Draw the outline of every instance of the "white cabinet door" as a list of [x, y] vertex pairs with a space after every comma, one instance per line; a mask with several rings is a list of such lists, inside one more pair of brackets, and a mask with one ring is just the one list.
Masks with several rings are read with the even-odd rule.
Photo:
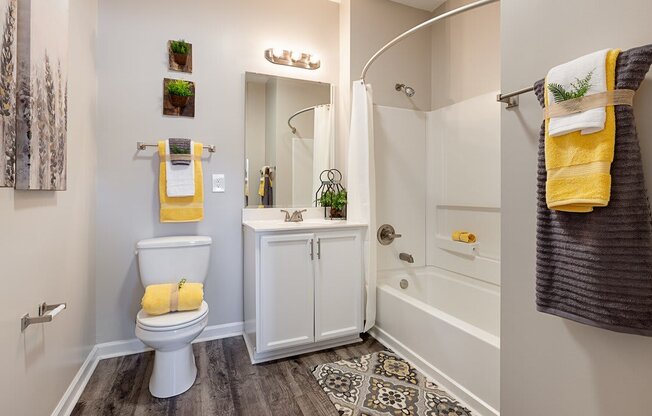
[[315, 342], [350, 335], [359, 334], [362, 330], [362, 288], [363, 284], [362, 239], [359, 230], [349, 231], [323, 232], [316, 234], [315, 247], [316, 264], [315, 283]]
[[297, 346], [314, 342], [314, 271], [312, 258], [314, 233], [262, 236], [260, 243], [260, 269], [258, 287], [259, 314], [258, 325], [257, 350], [262, 352]]

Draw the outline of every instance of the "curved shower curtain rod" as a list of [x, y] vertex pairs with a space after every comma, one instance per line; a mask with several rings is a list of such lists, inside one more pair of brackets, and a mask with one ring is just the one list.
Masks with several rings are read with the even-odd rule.
[[310, 110], [315, 110], [315, 108], [321, 105], [331, 105], [329, 103], [325, 104], [322, 104], [309, 107], [299, 110], [289, 117], [287, 123], [291, 130], [294, 135], [296, 132], [296, 128], [291, 125], [291, 120], [296, 116], [305, 112], [312, 111]]
[[496, 2], [501, 0], [481, 0], [476, 2], [475, 2], [444, 13], [422, 23], [410, 29], [396, 37], [385, 45], [372, 56], [363, 68], [360, 79], [365, 83], [365, 77], [368, 70], [372, 63], [382, 55], [386, 51], [393, 46], [411, 35], [424, 28], [429, 26], [438, 21], [466, 11]]

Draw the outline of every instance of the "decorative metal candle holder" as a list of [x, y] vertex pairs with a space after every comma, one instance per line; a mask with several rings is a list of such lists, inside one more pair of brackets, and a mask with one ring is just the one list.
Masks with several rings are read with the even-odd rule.
[[344, 192], [344, 198], [347, 197], [345, 188], [341, 185], [342, 175], [340, 171], [336, 169], [329, 169], [321, 172], [320, 177], [321, 184], [315, 195], [315, 207], [320, 206], [324, 207], [324, 219], [339, 219], [346, 220], [347, 203], [340, 209], [336, 209], [332, 206], [333, 198], [338, 197]]

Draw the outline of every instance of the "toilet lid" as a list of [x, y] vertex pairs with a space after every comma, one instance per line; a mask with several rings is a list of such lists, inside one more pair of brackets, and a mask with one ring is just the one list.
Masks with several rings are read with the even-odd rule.
[[208, 312], [208, 305], [204, 300], [199, 309], [190, 311], [173, 312], [162, 315], [148, 315], [142, 308], [137, 315], [137, 325], [146, 329], [156, 331], [177, 329], [192, 325], [203, 318]]

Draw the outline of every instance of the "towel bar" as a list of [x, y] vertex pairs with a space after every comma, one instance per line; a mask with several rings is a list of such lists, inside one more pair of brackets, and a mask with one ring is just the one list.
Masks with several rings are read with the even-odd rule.
[[519, 96], [522, 94], [534, 91], [534, 87], [527, 87], [510, 93], [504, 94], [498, 94], [496, 100], [497, 102], [501, 102], [507, 104], [506, 108], [508, 109], [519, 106]]
[[38, 317], [30, 317], [28, 313], [24, 315], [21, 319], [21, 333], [29, 326], [33, 324], [40, 323], [44, 323], [51, 322], [62, 310], [66, 309], [67, 305], [66, 303], [62, 303], [49, 305], [44, 302], [38, 305]]
[[[146, 150], [147, 147], [158, 147], [158, 144], [146, 144], [145, 142], [139, 141], [137, 143], [137, 150]], [[215, 153], [216, 149], [215, 145], [204, 145], [203, 148], [208, 150], [209, 153]]]

